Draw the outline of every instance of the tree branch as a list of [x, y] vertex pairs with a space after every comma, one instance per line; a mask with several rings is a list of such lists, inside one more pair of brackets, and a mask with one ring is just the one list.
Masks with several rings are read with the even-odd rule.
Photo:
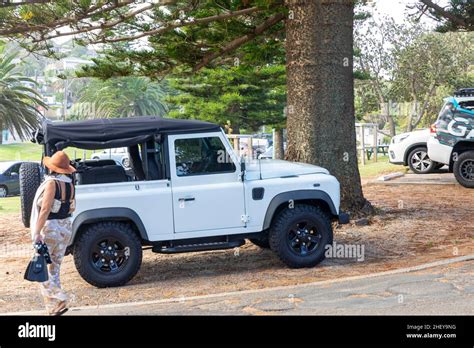
[[377, 129], [377, 132], [385, 136], [391, 137], [393, 136], [389, 133], [383, 130]]
[[66, 36], [73, 36], [79, 34], [101, 29], [102, 30], [111, 28], [129, 19], [134, 17], [139, 14], [155, 7], [157, 4], [151, 3], [153, 4], [148, 4], [141, 8], [134, 11], [129, 12], [120, 16], [120, 18], [115, 20], [106, 22], [101, 24], [93, 25], [74, 31], [68, 32], [58, 33], [46, 36], [42, 36], [32, 41], [34, 43], [59, 37]]
[[213, 60], [227, 53], [236, 49], [246, 43], [250, 41], [254, 38], [262, 33], [266, 30], [271, 27], [285, 18], [285, 14], [279, 13], [270, 17], [261, 24], [255, 28], [253, 32], [251, 33], [233, 40], [217, 52], [213, 52], [205, 56], [200, 63], [199, 63], [193, 68], [193, 72], [197, 71], [204, 67], [208, 64]]
[[455, 23], [462, 27], [466, 27], [468, 26], [466, 22], [461, 18], [447, 11], [442, 7], [437, 4], [434, 3], [430, 0], [418, 0], [426, 6], [432, 9], [438, 15], [450, 20]]
[[105, 38], [95, 41], [90, 42], [93, 43], [110, 43], [126, 41], [132, 41], [143, 37], [165, 33], [177, 28], [193, 25], [205, 24], [216, 21], [221, 21], [226, 19], [235, 17], [256, 12], [262, 10], [258, 7], [252, 7], [241, 10], [233, 11], [226, 13], [208, 17], [200, 18], [185, 22], [181, 21], [177, 23], [171, 23], [159, 28], [147, 31], [134, 35], [120, 37], [107, 39]]
[[55, 21], [51, 23], [41, 24], [30, 26], [31, 25], [21, 26], [21, 23], [15, 23], [15, 26], [12, 28], [4, 29], [0, 29], [0, 36], [7, 36], [17, 34], [31, 33], [44, 31], [47, 30], [52, 30], [63, 27], [72, 23], [76, 23], [82, 20], [87, 19], [99, 13], [105, 13], [131, 4], [135, 1], [131, 0], [121, 0], [123, 1], [106, 2], [108, 3], [93, 6], [85, 11], [80, 15], [64, 18], [60, 20]]

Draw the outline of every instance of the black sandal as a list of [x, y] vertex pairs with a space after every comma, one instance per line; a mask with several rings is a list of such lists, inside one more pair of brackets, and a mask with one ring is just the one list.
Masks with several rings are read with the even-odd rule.
[[50, 312], [50, 315], [53, 316], [60, 316], [67, 312], [68, 310], [67, 306], [66, 308], [66, 303], [67, 302], [63, 301], [59, 303], [54, 310]]

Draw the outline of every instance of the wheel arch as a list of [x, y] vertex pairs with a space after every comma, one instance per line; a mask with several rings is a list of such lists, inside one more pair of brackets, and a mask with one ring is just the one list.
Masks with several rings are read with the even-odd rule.
[[134, 230], [137, 235], [142, 241], [147, 242], [149, 241], [148, 235], [145, 227], [142, 221], [136, 212], [129, 208], [119, 207], [121, 208], [103, 208], [85, 211], [80, 213], [74, 220], [72, 228], [72, 232], [71, 245], [73, 245], [78, 237], [84, 229], [87, 226], [94, 223], [104, 221], [122, 221], [131, 223]]
[[408, 157], [411, 152], [416, 148], [419, 147], [423, 147], [427, 148], [427, 143], [425, 142], [418, 142], [420, 143], [415, 143], [411, 145], [405, 150], [403, 162], [404, 166], [408, 166]]
[[456, 153], [459, 155], [467, 151], [474, 150], [474, 140], [464, 140], [456, 143], [453, 148], [451, 154], [449, 166], [449, 170], [452, 171], [454, 166], [454, 154]]
[[290, 191], [278, 194], [271, 200], [266, 212], [262, 230], [268, 229], [271, 225], [275, 217], [286, 207], [291, 200], [296, 204], [306, 204], [318, 206], [322, 208], [326, 212], [334, 217], [338, 216], [338, 213], [328, 193], [318, 190], [296, 190], [294, 191]]

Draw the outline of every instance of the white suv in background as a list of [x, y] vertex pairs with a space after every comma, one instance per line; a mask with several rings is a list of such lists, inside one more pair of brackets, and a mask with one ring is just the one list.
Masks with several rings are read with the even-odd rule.
[[406, 166], [409, 166], [412, 171], [417, 174], [424, 174], [429, 173], [436, 169], [438, 169], [444, 165], [431, 160], [428, 155], [427, 142], [430, 136], [430, 129], [420, 129], [412, 132], [404, 133], [394, 136], [391, 141], [389, 148], [389, 161], [393, 164], [398, 164]]
[[130, 167], [129, 155], [127, 149], [127, 148], [122, 147], [124, 148], [121, 148], [107, 149], [100, 152], [95, 152], [91, 154], [91, 159], [96, 160], [112, 159], [121, 164], [126, 169]]

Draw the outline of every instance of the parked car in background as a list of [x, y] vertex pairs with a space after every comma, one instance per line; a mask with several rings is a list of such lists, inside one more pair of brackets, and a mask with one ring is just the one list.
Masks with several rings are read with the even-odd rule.
[[474, 88], [464, 88], [455, 92], [453, 97], [447, 97], [437, 120], [431, 127], [431, 136], [428, 142], [428, 150], [430, 157], [441, 163], [448, 165], [459, 183], [463, 186], [469, 188], [474, 188]]
[[438, 169], [444, 165], [433, 161], [428, 157], [427, 142], [430, 136], [430, 129], [420, 129], [412, 132], [404, 133], [394, 136], [391, 141], [389, 148], [389, 163], [409, 166], [412, 171], [417, 174], [424, 174], [429, 173], [436, 169]]
[[125, 168], [129, 168], [130, 166], [129, 154], [128, 153], [127, 148], [115, 148], [113, 149], [107, 149], [100, 152], [96, 152], [92, 153], [91, 158], [91, 159], [95, 160], [99, 160], [112, 159], [119, 163]]
[[273, 157], [273, 146], [271, 146], [267, 148], [265, 152], [261, 153], [258, 157], [258, 159], [272, 159]]
[[24, 163], [29, 163], [22, 161], [7, 161], [5, 162], [0, 162], [0, 198], [9, 196], [20, 195], [20, 190], [19, 178], [20, 166]]

